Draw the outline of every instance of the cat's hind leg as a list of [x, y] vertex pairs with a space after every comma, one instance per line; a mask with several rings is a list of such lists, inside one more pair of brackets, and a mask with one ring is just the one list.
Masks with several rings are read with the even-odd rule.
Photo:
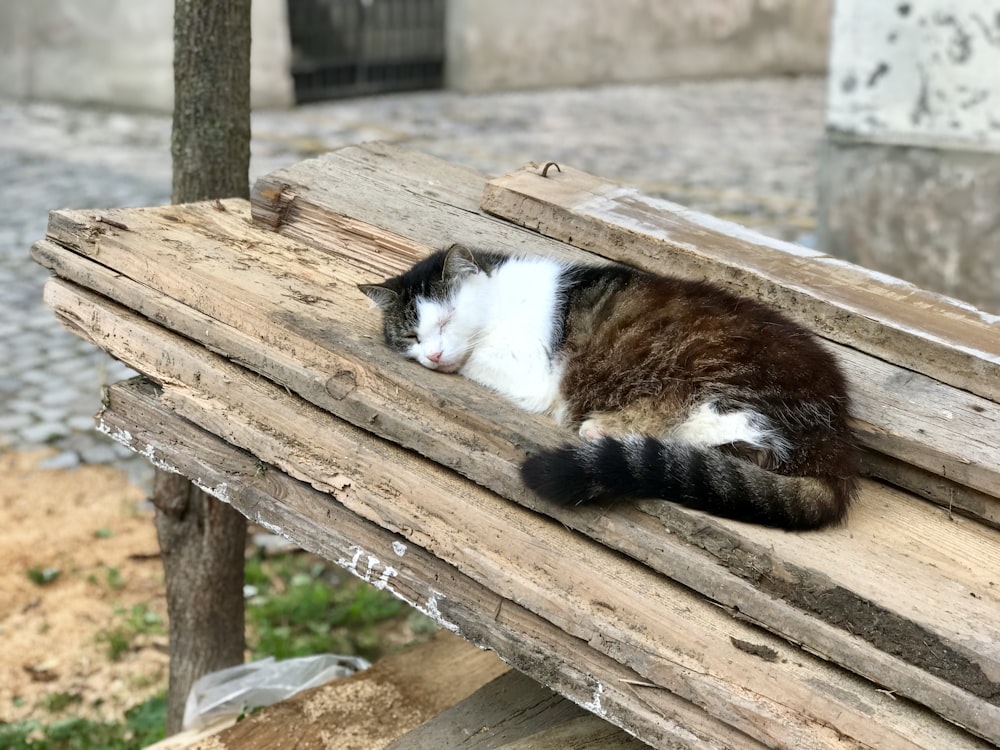
[[791, 444], [772, 424], [768, 417], [751, 409], [741, 409], [729, 411], [720, 411], [715, 401], [708, 401], [700, 404], [669, 432], [669, 437], [697, 447], [715, 447], [763, 466], [773, 465], [784, 461], [791, 452]]
[[578, 432], [582, 439], [589, 442], [607, 437], [620, 438], [630, 435], [640, 435], [663, 436], [668, 434], [687, 416], [687, 408], [679, 404], [671, 404], [662, 399], [645, 399], [633, 403], [619, 410], [589, 413], [580, 425]]

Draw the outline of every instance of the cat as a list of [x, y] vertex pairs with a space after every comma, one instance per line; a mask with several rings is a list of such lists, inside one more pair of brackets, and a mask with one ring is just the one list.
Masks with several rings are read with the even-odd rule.
[[423, 259], [403, 274], [358, 288], [382, 310], [385, 342], [391, 349], [431, 370], [462, 375], [489, 388], [529, 412], [550, 414], [559, 424], [576, 428], [582, 441], [529, 456], [522, 466], [522, 481], [540, 496], [563, 505], [637, 498], [660, 498], [724, 517], [792, 530], [817, 528], [842, 522], [859, 486], [856, 450], [848, 427], [849, 399], [845, 378], [834, 358], [808, 330], [758, 301], [738, 296], [710, 283], [657, 275], [623, 265], [583, 265], [540, 256], [518, 256], [454, 246]]

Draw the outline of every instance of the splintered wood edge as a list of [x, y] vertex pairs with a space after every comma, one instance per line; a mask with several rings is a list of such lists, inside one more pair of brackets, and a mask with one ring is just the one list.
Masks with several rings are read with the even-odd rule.
[[564, 166], [562, 171], [543, 178], [534, 166], [488, 181], [481, 204], [484, 212], [620, 262], [630, 263], [649, 270], [703, 276], [754, 295], [763, 297], [824, 336], [995, 401], [1000, 400], [1000, 319], [964, 303], [926, 291], [908, 283], [790, 243], [775, 240], [748, 229]]

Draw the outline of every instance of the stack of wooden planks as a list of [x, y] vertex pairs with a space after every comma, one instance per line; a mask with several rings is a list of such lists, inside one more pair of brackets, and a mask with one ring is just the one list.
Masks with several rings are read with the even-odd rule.
[[[251, 206], [235, 200], [158, 208], [52, 212], [47, 238], [33, 246], [33, 257], [54, 272], [44, 296], [66, 325], [147, 376], [154, 383], [121, 383], [110, 388], [99, 426], [158, 464], [183, 473], [251, 518], [422, 609], [451, 631], [495, 652], [519, 670], [654, 747], [979, 748], [1000, 739], [1000, 322], [964, 305], [810, 251], [767, 238], [568, 168], [541, 170], [533, 166], [490, 182], [473, 171], [392, 145], [372, 144], [345, 149], [268, 175], [256, 184]], [[844, 528], [798, 535], [721, 520], [660, 501], [607, 509], [550, 507], [522, 489], [517, 470], [526, 453], [567, 437], [544, 418], [520, 413], [477, 385], [403, 361], [381, 344], [380, 319], [355, 284], [380, 279], [451, 243], [596, 260], [601, 256], [668, 273], [712, 280], [770, 301], [822, 335], [846, 366], [855, 392], [856, 424], [871, 477]]]

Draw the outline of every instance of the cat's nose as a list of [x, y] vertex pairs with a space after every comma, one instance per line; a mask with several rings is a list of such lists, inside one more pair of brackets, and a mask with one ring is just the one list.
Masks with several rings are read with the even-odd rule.
[[428, 354], [427, 357], [430, 361], [436, 364], [440, 361], [442, 354], [441, 350], [433, 353]]

